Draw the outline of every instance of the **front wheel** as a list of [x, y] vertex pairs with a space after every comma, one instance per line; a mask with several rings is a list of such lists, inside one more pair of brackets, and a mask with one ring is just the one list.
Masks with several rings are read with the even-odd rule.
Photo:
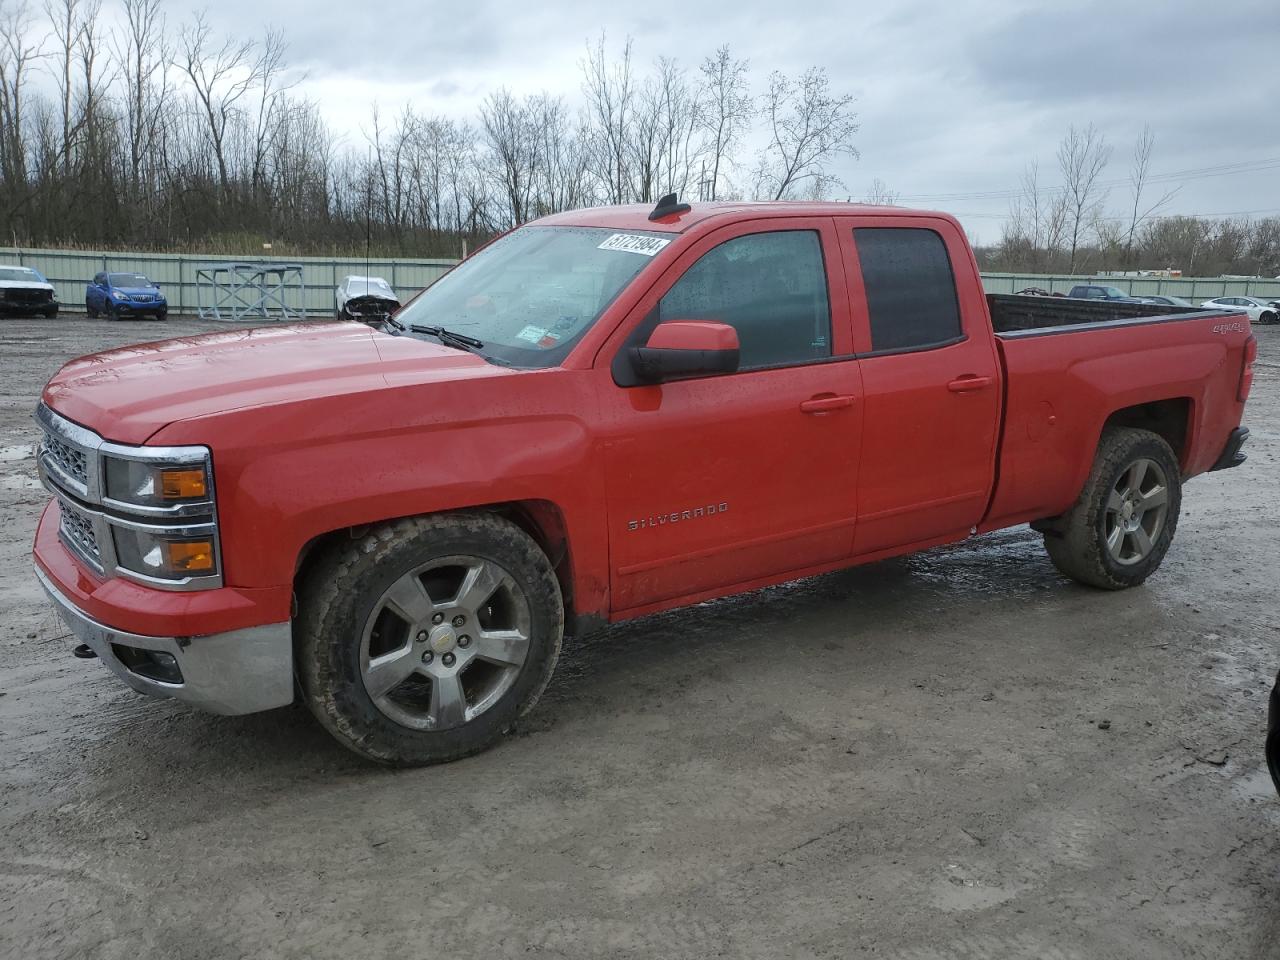
[[1275, 312], [1268, 311], [1261, 313], [1258, 321], [1263, 324], [1273, 324], [1277, 322], [1278, 316]]
[[1167, 441], [1153, 432], [1134, 428], [1109, 428], [1102, 436], [1088, 480], [1073, 508], [1056, 520], [1043, 526], [1045, 547], [1054, 565], [1065, 575], [1087, 585], [1114, 590], [1140, 585], [1159, 567], [1173, 539], [1180, 510], [1181, 480], [1177, 460]]
[[320, 722], [345, 746], [370, 759], [397, 767], [457, 760], [493, 745], [534, 705], [549, 680], [559, 654], [564, 618], [561, 591], [549, 560], [532, 538], [513, 523], [488, 513], [459, 513], [399, 520], [378, 527], [356, 541], [328, 551], [310, 568], [300, 585], [295, 641], [299, 677], [307, 705]]

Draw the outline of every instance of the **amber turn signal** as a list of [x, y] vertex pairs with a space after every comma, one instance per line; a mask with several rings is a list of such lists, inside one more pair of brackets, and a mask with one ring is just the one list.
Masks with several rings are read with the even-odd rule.
[[178, 572], [209, 571], [214, 569], [214, 547], [211, 540], [170, 542], [165, 544], [169, 569]]
[[207, 491], [204, 469], [165, 469], [161, 471], [162, 492], [164, 499], [187, 499], [205, 496]]

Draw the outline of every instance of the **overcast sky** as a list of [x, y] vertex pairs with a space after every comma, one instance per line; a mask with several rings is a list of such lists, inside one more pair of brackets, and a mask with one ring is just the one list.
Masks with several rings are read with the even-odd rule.
[[[994, 241], [1010, 204], [1006, 196], [973, 197], [1015, 190], [1025, 163], [1038, 158], [1044, 182], [1059, 183], [1053, 161], [1057, 143], [1071, 124], [1095, 123], [1116, 147], [1107, 178], [1124, 181], [1134, 140], [1149, 123], [1157, 139], [1153, 167], [1157, 174], [1252, 163], [1252, 172], [1186, 178], [1165, 213], [1280, 215], [1280, 0], [1177, 0], [1027, 3], [894, 1], [789, 3], [751, 0], [705, 4], [659, 0], [626, 4], [560, 0], [475, 0], [449, 4], [402, 0], [222, 0], [208, 12], [216, 29], [243, 36], [276, 25], [287, 33], [290, 63], [308, 74], [300, 90], [321, 104], [330, 122], [357, 143], [367, 106], [375, 101], [389, 114], [408, 102], [422, 112], [472, 118], [484, 95], [502, 85], [522, 94], [548, 90], [578, 100], [584, 44], [605, 29], [614, 50], [631, 35], [638, 67], [666, 54], [693, 68], [722, 42], [748, 61], [757, 91], [772, 69], [794, 74], [813, 64], [827, 69], [834, 90], [856, 96], [859, 159], [847, 158], [832, 166], [856, 200], [879, 178], [907, 204], [956, 212], [979, 240]], [[172, 27], [203, 4], [171, 0], [167, 7]], [[1111, 206], [1123, 208], [1128, 187], [1112, 187]]]

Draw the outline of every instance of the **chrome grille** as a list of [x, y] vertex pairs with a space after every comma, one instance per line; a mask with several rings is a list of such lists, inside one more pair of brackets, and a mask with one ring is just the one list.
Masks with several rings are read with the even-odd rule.
[[85, 453], [56, 437], [45, 430], [42, 447], [53, 462], [66, 473], [84, 485], [88, 483], [87, 457]]
[[83, 514], [59, 497], [61, 517], [59, 529], [64, 539], [72, 549], [93, 562], [97, 566], [101, 567], [101, 555], [94, 524], [91, 518]]

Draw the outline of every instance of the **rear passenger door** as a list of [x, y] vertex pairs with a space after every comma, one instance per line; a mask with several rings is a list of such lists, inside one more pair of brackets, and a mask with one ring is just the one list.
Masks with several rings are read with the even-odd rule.
[[859, 506], [854, 555], [864, 555], [905, 545], [966, 535], [984, 515], [992, 488], [1001, 399], [999, 364], [982, 290], [971, 282], [958, 289], [955, 275], [978, 276], [963, 235], [949, 220], [894, 217], [839, 218], [839, 232], [852, 309], [855, 350], [858, 354], [865, 398], [859, 484]]

